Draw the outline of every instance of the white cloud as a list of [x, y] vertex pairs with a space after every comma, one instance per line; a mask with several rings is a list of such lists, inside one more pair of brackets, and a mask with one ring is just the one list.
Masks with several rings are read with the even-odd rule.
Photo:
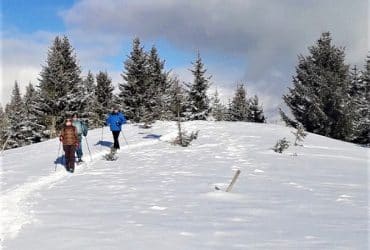
[[[238, 60], [243, 60], [247, 66], [241, 65], [231, 74], [226, 72], [234, 67], [224, 63], [224, 70], [220, 71], [219, 63], [214, 66], [212, 61], [208, 66], [210, 71], [214, 76], [215, 83], [226, 89], [234, 89], [235, 81], [242, 78], [248, 82], [250, 89], [262, 95], [261, 99], [268, 108], [272, 105], [277, 106], [291, 81], [291, 75], [297, 60], [297, 54], [307, 54], [307, 47], [312, 45], [324, 31], [332, 31], [334, 44], [346, 47], [347, 61], [354, 64], [363, 65], [363, 61], [367, 53], [367, 15], [367, 0], [361, 0], [350, 1], [344, 0], [304, 0], [300, 1], [290, 0], [277, 1], [273, 0], [256, 1], [252, 0], [236, 0], [227, 2], [219, 0], [188, 1], [184, 0], [171, 1], [167, 0], [148, 1], [150, 0], [136, 1], [132, 0], [122, 1], [107, 0], [103, 1], [93, 0], [83, 0], [78, 2], [70, 9], [62, 13], [65, 23], [70, 30], [84, 34], [85, 39], [95, 36], [103, 37], [102, 44], [116, 44], [123, 40], [137, 35], [144, 40], [164, 39], [177, 49], [191, 53], [197, 49], [201, 50], [202, 54], [228, 55]], [[188, 77], [187, 73], [182, 72], [184, 77]]]
[[[121, 54], [123, 62], [126, 52], [121, 49], [131, 42], [131, 38], [137, 35], [145, 41], [164, 40], [177, 50], [193, 54], [199, 48], [209, 71], [213, 76], [214, 87], [217, 86], [223, 99], [227, 100], [233, 92], [238, 81], [247, 81], [247, 88], [251, 94], [258, 94], [266, 109], [270, 110], [276, 108], [281, 102], [281, 97], [290, 83], [298, 53], [307, 54], [307, 47], [313, 44], [323, 31], [331, 30], [335, 44], [346, 47], [347, 61], [362, 66], [368, 49], [367, 34], [367, 16], [368, 4], [366, 0], [300, 0], [266, 0], [262, 1], [246, 0], [223, 1], [219, 0], [188, 1], [184, 0], [159, 0], [155, 1], [145, 0], [138, 1], [130, 0], [123, 1], [107, 0], [82, 0], [76, 2], [71, 8], [60, 13], [67, 27], [66, 33], [75, 49], [84, 73], [90, 69], [95, 73], [99, 70], [107, 70], [115, 84], [122, 81], [120, 73], [106, 58], [110, 56], [114, 57]], [[2, 102], [6, 102], [9, 88], [17, 79], [24, 85], [30, 81], [35, 82], [41, 69], [40, 65], [45, 62], [47, 49], [56, 34], [40, 32], [30, 35], [20, 35], [7, 32], [7, 38], [2, 39]], [[192, 81], [188, 69], [189, 65], [174, 69], [184, 81]], [[213, 59], [207, 61], [209, 55], [216, 55], [217, 61], [224, 56], [241, 63], [218, 62]]]
[[[19, 83], [22, 95], [24, 94], [26, 86], [30, 83], [37, 85], [42, 66], [46, 64], [47, 53], [56, 35], [65, 35], [40, 31], [30, 34], [24, 34], [12, 29], [12, 32], [8, 32], [4, 34], [1, 40], [1, 76], [0, 84], [1, 88], [0, 103], [4, 106], [9, 102], [11, 93], [15, 80]], [[103, 61], [103, 56], [109, 56], [110, 47], [103, 47], [98, 43], [94, 45], [92, 40], [90, 44], [85, 44], [77, 39], [76, 46], [74, 36], [71, 41], [82, 69], [82, 74], [86, 75], [89, 69], [95, 74], [100, 70], [107, 71], [112, 78], [112, 81], [115, 86], [121, 81], [120, 76], [120, 72], [113, 71], [111, 65]]]
[[2, 38], [1, 43], [1, 66], [2, 70], [1, 79], [1, 88], [2, 90], [0, 98], [0, 102], [4, 105], [10, 100], [10, 95], [15, 81], [18, 81], [22, 92], [24, 93], [25, 86], [30, 82], [35, 84], [37, 81], [38, 75], [41, 70], [41, 65], [45, 59], [48, 45], [48, 36], [44, 33], [36, 33], [31, 37], [25, 37], [18, 33], [12, 38]]

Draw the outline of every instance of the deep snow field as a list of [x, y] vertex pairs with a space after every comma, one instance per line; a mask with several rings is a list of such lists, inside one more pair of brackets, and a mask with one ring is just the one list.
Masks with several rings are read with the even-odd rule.
[[[293, 142], [292, 129], [277, 125], [234, 122], [188, 122], [183, 125], [189, 131], [199, 130], [199, 137], [187, 148], [171, 145], [168, 141], [176, 137], [176, 124], [172, 122], [158, 122], [150, 129], [142, 129], [135, 125], [124, 126], [124, 133], [129, 145], [121, 138], [121, 148], [118, 161], [106, 161], [101, 158], [109, 149], [112, 139], [108, 128], [104, 129], [103, 140], [101, 141], [102, 129], [90, 130], [87, 137], [92, 155], [91, 160], [85, 140], [83, 144], [85, 164], [77, 166], [74, 174], [66, 172], [63, 166], [58, 164], [55, 172], [55, 161], [61, 162], [61, 152], [57, 160], [59, 142], [57, 139], [21, 148], [5, 151], [1, 156], [0, 249], [79, 249], [178, 250], [278, 249], [369, 249], [369, 188], [368, 177], [370, 150], [360, 146], [335, 140], [309, 133], [302, 146], [292, 146], [280, 155], [270, 150], [279, 138], [286, 137]], [[216, 185], [225, 190], [237, 168], [242, 171], [231, 193], [215, 190]]]

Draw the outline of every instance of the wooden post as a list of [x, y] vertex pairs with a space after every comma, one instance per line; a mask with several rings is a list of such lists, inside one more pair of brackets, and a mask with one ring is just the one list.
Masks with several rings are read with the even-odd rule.
[[234, 185], [241, 172], [240, 170], [237, 170], [231, 182], [226, 190], [226, 192], [230, 192]]
[[9, 139], [10, 139], [10, 135], [8, 135], [8, 136], [4, 143], [1, 151], [0, 153], [1, 155], [4, 151]]

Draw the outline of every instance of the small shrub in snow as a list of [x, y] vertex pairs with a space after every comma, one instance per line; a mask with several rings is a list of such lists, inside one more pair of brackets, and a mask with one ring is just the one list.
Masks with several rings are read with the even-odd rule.
[[292, 134], [296, 137], [295, 138], [294, 146], [302, 146], [302, 144], [298, 144], [298, 142], [303, 142], [304, 138], [306, 137], [307, 133], [305, 133], [303, 126], [300, 122], [299, 124], [298, 122], [297, 129], [294, 133], [292, 130]]
[[274, 151], [278, 153], [282, 153], [284, 150], [288, 149], [290, 144], [289, 141], [285, 140], [287, 139], [285, 138], [278, 140], [274, 147], [273, 148]]
[[197, 139], [199, 131], [195, 131], [197, 132], [191, 132], [193, 133], [189, 134], [185, 132], [181, 132], [176, 138], [173, 142], [173, 144], [178, 145], [185, 147], [189, 146], [191, 142], [192, 141], [196, 139]]

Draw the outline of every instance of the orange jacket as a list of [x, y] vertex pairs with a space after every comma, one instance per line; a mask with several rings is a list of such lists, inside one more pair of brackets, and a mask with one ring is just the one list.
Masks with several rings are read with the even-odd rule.
[[60, 140], [63, 144], [64, 145], [77, 145], [79, 141], [78, 138], [77, 131], [76, 127], [72, 126], [65, 126], [62, 130], [60, 136]]

